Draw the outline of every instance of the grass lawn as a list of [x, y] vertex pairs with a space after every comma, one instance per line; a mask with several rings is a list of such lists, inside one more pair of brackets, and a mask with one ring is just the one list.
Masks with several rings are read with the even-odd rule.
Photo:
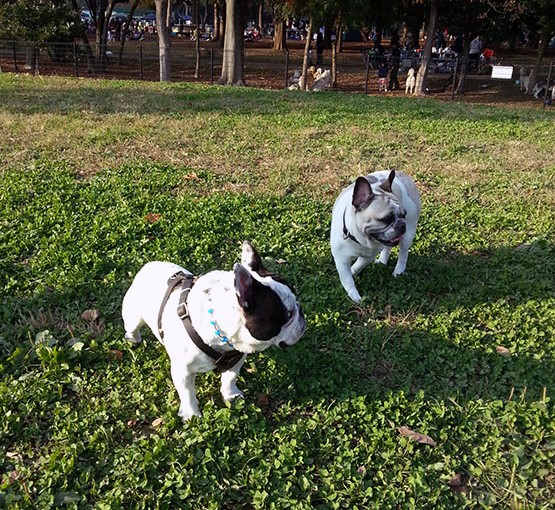
[[[432, 509], [479, 508], [546, 509], [555, 507], [555, 160], [552, 111], [529, 107], [511, 109], [401, 97], [370, 97], [332, 92], [319, 94], [171, 84], [0, 75], [0, 508], [150, 509]], [[239, 381], [246, 398], [229, 406], [222, 402], [215, 374], [198, 375], [196, 387], [204, 417], [182, 424], [165, 350], [144, 330], [145, 343], [134, 349], [124, 341], [120, 311], [122, 296], [141, 265], [150, 260], [172, 260], [199, 274], [217, 268], [230, 269], [239, 258], [241, 239], [251, 239], [270, 267], [284, 275], [296, 290], [309, 324], [305, 337], [294, 347], [249, 356]], [[395, 251], [389, 266], [368, 267], [356, 280], [364, 301], [356, 307], [341, 288], [328, 246], [332, 203], [341, 188], [371, 169], [400, 168], [414, 177], [424, 199], [420, 224], [404, 276], [392, 278]]]

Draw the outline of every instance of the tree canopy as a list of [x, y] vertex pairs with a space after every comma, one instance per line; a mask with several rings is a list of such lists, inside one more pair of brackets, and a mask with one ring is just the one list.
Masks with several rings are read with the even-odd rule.
[[53, 0], [49, 1], [39, 0], [4, 0], [0, 5], [0, 38], [4, 39], [23, 40], [35, 42], [72, 42], [80, 33], [82, 29], [78, 14], [72, 6], [67, 4], [64, 0]]

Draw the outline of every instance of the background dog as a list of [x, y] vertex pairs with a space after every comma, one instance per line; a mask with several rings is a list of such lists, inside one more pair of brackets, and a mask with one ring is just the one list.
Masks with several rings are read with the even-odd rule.
[[314, 80], [313, 84], [311, 88], [312, 91], [323, 91], [331, 86], [331, 74], [330, 70], [326, 70], [322, 71], [322, 69], [318, 68], [314, 75]]
[[[179, 284], [173, 291], [170, 284], [177, 274], [192, 278], [191, 272], [176, 264], [158, 261], [147, 263], [136, 275], [123, 300], [122, 315], [125, 327], [125, 338], [134, 343], [141, 342], [140, 327], [145, 324], [165, 347], [171, 361], [171, 376], [180, 400], [179, 415], [184, 421], [200, 414], [195, 391], [195, 374], [218, 368], [217, 356], [237, 355], [235, 364], [221, 370], [221, 394], [226, 401], [243, 395], [236, 385], [240, 369], [248, 353], [264, 350], [273, 345], [285, 347], [295, 344], [303, 335], [306, 327], [304, 316], [293, 292], [283, 279], [264, 268], [260, 256], [251, 244], [245, 241], [242, 248], [241, 264], [235, 264], [232, 271], [212, 271], [199, 277], [189, 290], [183, 290]], [[210, 349], [199, 348], [192, 339], [196, 336], [199, 342]], [[181, 306], [182, 296], [186, 297], [185, 306]], [[209, 351], [216, 352], [215, 359]]]
[[413, 68], [409, 68], [407, 76], [406, 79], [405, 90], [405, 94], [409, 94], [407, 93], [413, 94], [416, 82], [415, 71]]
[[405, 271], [409, 248], [414, 238], [421, 208], [420, 196], [413, 180], [406, 173], [393, 171], [377, 171], [364, 177], [358, 177], [355, 183], [344, 189], [337, 199], [333, 208], [330, 240], [332, 253], [341, 282], [350, 298], [357, 303], [361, 302], [361, 297], [355, 285], [354, 278], [362, 269], [372, 262], [387, 263], [392, 247], [399, 245], [399, 255], [393, 274], [397, 276]]

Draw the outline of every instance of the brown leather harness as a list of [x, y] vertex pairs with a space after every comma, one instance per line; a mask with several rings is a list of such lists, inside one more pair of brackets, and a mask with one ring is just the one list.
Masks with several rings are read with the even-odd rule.
[[182, 321], [189, 337], [198, 348], [205, 354], [210, 357], [215, 365], [215, 370], [218, 374], [224, 372], [234, 367], [245, 354], [236, 350], [218, 351], [205, 343], [194, 328], [192, 324], [187, 306], [187, 298], [195, 280], [193, 275], [179, 271], [168, 278], [168, 286], [160, 307], [158, 315], [158, 328], [162, 341], [164, 337], [164, 333], [162, 327], [162, 317], [165, 306], [170, 296], [177, 286], [181, 284], [180, 295], [177, 310], [177, 314]]

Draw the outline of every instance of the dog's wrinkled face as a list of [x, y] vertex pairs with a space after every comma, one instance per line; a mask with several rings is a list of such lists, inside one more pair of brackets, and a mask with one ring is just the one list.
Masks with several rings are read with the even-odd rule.
[[244, 326], [254, 341], [268, 343], [259, 347], [255, 350], [260, 350], [270, 345], [289, 346], [297, 342], [305, 332], [306, 324], [302, 310], [292, 290], [282, 278], [266, 270], [259, 255], [249, 242], [245, 241], [243, 244], [241, 264], [235, 264], [234, 269], [236, 295], [243, 314]]
[[387, 246], [396, 246], [400, 241], [406, 230], [406, 212], [400, 204], [398, 199], [392, 192], [392, 186], [396, 171], [392, 171], [387, 180], [373, 187], [365, 177], [358, 177], [354, 187], [352, 204], [354, 208], [357, 227], [366, 237]]

